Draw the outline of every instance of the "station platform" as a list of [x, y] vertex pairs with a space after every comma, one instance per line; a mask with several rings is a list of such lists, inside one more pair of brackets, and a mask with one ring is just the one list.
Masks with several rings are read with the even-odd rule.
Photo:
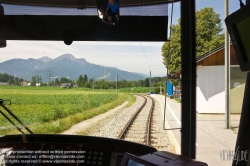
[[[231, 128], [226, 130], [225, 125], [225, 114], [201, 114], [197, 113], [196, 144], [196, 160], [201, 161], [206, 163], [210, 166], [228, 166], [232, 165], [233, 159], [233, 155], [235, 150], [235, 146], [236, 142], [238, 129], [240, 118], [240, 114], [231, 114], [230, 117]], [[166, 128], [181, 128], [181, 103], [179, 103], [173, 99], [166, 97], [166, 107], [164, 106], [165, 102], [165, 95], [160, 95], [154, 94], [150, 96], [155, 98], [160, 102], [162, 113], [163, 113], [165, 107], [166, 120], [165, 123]], [[181, 133], [179, 129], [175, 130], [169, 130], [169, 135], [171, 143], [174, 148], [175, 153], [180, 154]]]

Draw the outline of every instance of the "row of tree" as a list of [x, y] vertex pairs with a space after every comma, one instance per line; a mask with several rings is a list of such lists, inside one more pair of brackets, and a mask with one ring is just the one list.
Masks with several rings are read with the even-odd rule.
[[[68, 82], [75, 84], [78, 87], [88, 88], [103, 89], [116, 89], [118, 85], [118, 88], [122, 88], [137, 87], [150, 87], [150, 78], [147, 78], [143, 80], [129, 81], [122, 79], [124, 80], [113, 81], [109, 81], [102, 79], [98, 80], [92, 79], [94, 78], [88, 79], [88, 76], [85, 74], [84, 76], [80, 75], [76, 81], [77, 82], [71, 81]], [[165, 77], [153, 77], [155, 78], [151, 78], [151, 86], [153, 87], [164, 86], [164, 81], [165, 83], [166, 79]]]
[[116, 86], [120, 87], [119, 88], [138, 87], [150, 87], [150, 81], [152, 87], [163, 86], [165, 80], [167, 79], [164, 77], [157, 77], [151, 78], [151, 82], [149, 77], [143, 80], [131, 81], [124, 80], [112, 81], [107, 81], [102, 79], [100, 80], [94, 80], [93, 78], [89, 79], [88, 78], [86, 74], [84, 76], [80, 75], [77, 80], [75, 84], [79, 87], [91, 88], [104, 89], [116, 89]]
[[10, 85], [19, 85], [22, 81], [23, 83], [24, 79], [14, 76], [10, 75], [6, 73], [0, 73], [0, 82], [7, 83]]
[[[88, 80], [88, 76], [85, 74], [84, 76], [80, 75], [76, 81], [75, 80], [71, 80], [68, 78], [63, 77], [59, 79], [60, 78], [57, 78], [48, 83], [43, 83], [42, 81], [42, 77], [38, 75], [36, 75], [32, 76], [30, 84], [32, 86], [36, 86], [36, 84], [40, 83], [40, 86], [59, 86], [65, 83], [70, 83], [72, 88], [75, 84], [76, 87], [82, 88], [103, 89], [129, 88], [132, 87], [150, 87], [150, 81], [151, 83], [151, 87], [160, 87], [160, 86], [164, 87], [166, 79], [165, 77], [155, 77], [151, 78], [151, 82], [149, 77], [143, 80], [128, 81], [123, 79], [124, 80], [112, 81], [108, 81], [103, 79], [99, 80], [96, 80], [92, 78]], [[11, 75], [4, 73], [5, 74], [0, 73], [0, 82], [4, 82], [9, 84], [10, 85], [21, 85], [21, 82], [27, 81], [22, 79], [22, 78], [15, 77]]]
[[41, 85], [42, 84], [42, 80], [41, 75], [39, 76], [40, 75], [35, 75], [34, 77], [33, 75], [31, 81], [32, 79], [31, 84], [31, 86], [36, 86], [37, 83]]

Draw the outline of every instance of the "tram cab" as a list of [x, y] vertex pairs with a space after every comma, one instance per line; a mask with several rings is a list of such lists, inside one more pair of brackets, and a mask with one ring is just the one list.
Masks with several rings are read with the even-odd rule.
[[[155, 166], [159, 165], [166, 166], [206, 166], [207, 164], [201, 161], [197, 161], [190, 156], [176, 154], [163, 151], [158, 151], [153, 147], [123, 140], [97, 137], [53, 134], [36, 134], [31, 132], [30, 134], [5, 135], [0, 137], [0, 165], [76, 165], [133, 166], [139, 166], [143, 165], [150, 166]], [[78, 0], [55, 0], [51, 1], [35, 0], [31, 1], [23, 0], [0, 0], [2, 6], [0, 19], [1, 23], [0, 36], [0, 41], [1, 47], [8, 47], [7, 40], [34, 40], [63, 41], [68, 45], [75, 41], [167, 41], [167, 26], [168, 16], [124, 16], [121, 14], [118, 25], [112, 26], [102, 23], [100, 12], [98, 17], [86, 15], [81, 16], [69, 15], [54, 16], [41, 13], [37, 13], [34, 15], [14, 15], [4, 13], [16, 5], [33, 6], [37, 6], [71, 8], [77, 8], [84, 12], [88, 7], [92, 8], [96, 11], [96, 2], [88, 0], [84, 1]], [[119, 0], [120, 8], [124, 7], [125, 9], [129, 6], [144, 5], [162, 3], [160, 0], [131, 1], [127, 0]], [[49, 158], [51, 154], [59, 156], [56, 160], [48, 160], [53, 163], [43, 163], [43, 161], [38, 159], [40, 155]], [[22, 154], [18, 161], [14, 161], [13, 154]], [[1, 99], [0, 104], [3, 108], [9, 110], [3, 104]], [[70, 158], [71, 153], [77, 154], [78, 158], [72, 155]], [[184, 91], [183, 96], [184, 101], [186, 97]], [[193, 16], [186, 16], [190, 19]], [[173, 2], [166, 0], [167, 3]], [[23, 8], [24, 11], [29, 8]], [[188, 143], [195, 142], [191, 140]], [[64, 158], [65, 154], [69, 156]], [[27, 162], [33, 160], [33, 163]], [[186, 1], [182, 3], [190, 3]], [[188, 21], [187, 24], [192, 24]], [[188, 12], [187, 10], [181, 12]], [[77, 161], [73, 163], [72, 160]], [[18, 8], [12, 9], [17, 10]]]

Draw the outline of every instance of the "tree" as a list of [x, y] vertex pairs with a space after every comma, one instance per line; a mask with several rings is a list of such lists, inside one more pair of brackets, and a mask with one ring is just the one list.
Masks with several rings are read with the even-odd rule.
[[13, 83], [13, 79], [9, 79], [8, 82], [9, 85], [12, 85]]
[[146, 87], [150, 87], [150, 83], [149, 78], [146, 78], [144, 81], [144, 86]]
[[84, 74], [83, 78], [82, 82], [83, 80], [82, 84], [84, 87], [85, 85], [88, 80], [88, 78], [86, 74]]
[[92, 86], [91, 82], [87, 81], [89, 82], [86, 82], [85, 87], [87, 88], [91, 88]]
[[77, 82], [77, 86], [80, 87], [82, 87], [83, 79], [82, 75], [81, 74], [78, 78]]
[[[221, 34], [222, 28], [221, 21], [218, 14], [214, 12], [213, 8], [209, 7], [210, 8], [205, 8], [200, 10], [196, 12], [196, 41], [197, 57], [198, 57], [215, 48], [223, 44], [224, 40], [224, 36]], [[171, 37], [169, 38], [170, 42], [170, 43], [166, 42], [163, 44], [162, 49], [163, 63], [166, 67], [168, 69], [168, 73], [170, 74], [174, 74], [180, 71], [181, 69], [181, 29], [180, 24], [181, 20], [179, 18], [178, 23], [179, 24], [173, 25], [172, 24], [171, 31]], [[178, 85], [178, 80], [171, 80], [171, 81], [174, 85]]]
[[31, 86], [36, 86], [36, 76], [32, 76]]
[[14, 78], [14, 83], [12, 84], [17, 85], [18, 85], [19, 82], [18, 81], [19, 78], [17, 77]]
[[196, 28], [196, 40], [197, 48], [196, 46], [197, 52], [197, 57], [198, 57], [219, 46], [223, 44], [224, 40], [224, 35], [220, 34], [220, 33], [222, 30], [220, 15], [216, 13], [215, 12], [210, 6], [210, 8], [206, 8], [202, 9], [196, 13], [196, 23], [197, 21]]
[[43, 84], [42, 83], [42, 78], [40, 74], [39, 79], [39, 83]]
[[55, 79], [55, 85], [57, 85], [57, 87], [60, 83], [58, 77]]
[[40, 80], [38, 75], [35, 76], [36, 80], [36, 83], [40, 83]]
[[138, 86], [144, 86], [144, 81], [143, 80], [139, 80], [138, 82]]
[[60, 83], [62, 84], [65, 83], [69, 83], [71, 81], [67, 78], [63, 77], [60, 79]]
[[119, 83], [119, 87], [122, 88], [129, 87], [128, 82], [124, 79], [120, 81], [118, 81]]

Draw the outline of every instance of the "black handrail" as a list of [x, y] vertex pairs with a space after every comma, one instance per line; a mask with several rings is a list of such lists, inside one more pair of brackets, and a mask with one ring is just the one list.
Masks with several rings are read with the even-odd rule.
[[[2, 106], [10, 115], [24, 127], [30, 134], [34, 134], [20, 119], [11, 112], [11, 110], [10, 110], [4, 105], [4, 101], [10, 101], [11, 104], [11, 101], [10, 100], [6, 100], [0, 99], [0, 106]], [[0, 110], [0, 112], [11, 124], [17, 128], [17, 130], [18, 130], [23, 134], [25, 134], [20, 127], [19, 127], [5, 114], [4, 113], [4, 112]]]

